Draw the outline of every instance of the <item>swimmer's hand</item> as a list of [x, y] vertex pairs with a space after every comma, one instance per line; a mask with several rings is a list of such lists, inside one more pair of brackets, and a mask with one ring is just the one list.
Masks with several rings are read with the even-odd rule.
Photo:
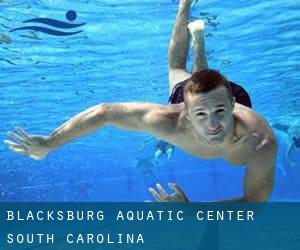
[[153, 188], [149, 188], [149, 191], [153, 196], [156, 200], [158, 202], [188, 202], [188, 199], [182, 190], [177, 184], [173, 183], [168, 183], [169, 188], [173, 189], [176, 192], [170, 195], [169, 195], [162, 186], [158, 183], [157, 185], [156, 183], [156, 187], [158, 191], [158, 192], [154, 189]]
[[36, 160], [40, 160], [46, 157], [47, 155], [51, 150], [47, 143], [48, 141], [48, 137], [46, 136], [32, 136], [25, 132], [25, 130], [20, 127], [16, 127], [16, 129], [18, 133], [15, 133], [10, 131], [7, 133], [15, 142], [8, 140], [4, 140], [4, 142], [9, 148], [11, 150], [19, 154], [27, 155], [28, 156]]

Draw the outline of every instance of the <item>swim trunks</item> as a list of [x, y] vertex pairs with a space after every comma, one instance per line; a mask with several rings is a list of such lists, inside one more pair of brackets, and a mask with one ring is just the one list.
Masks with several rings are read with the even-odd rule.
[[[236, 102], [251, 108], [252, 106], [251, 100], [249, 95], [244, 88], [237, 84], [230, 81], [229, 82], [231, 86], [233, 95], [236, 99]], [[169, 103], [174, 104], [180, 103], [184, 101], [184, 87], [188, 79], [187, 79], [176, 84], [173, 89], [170, 97], [169, 98]]]

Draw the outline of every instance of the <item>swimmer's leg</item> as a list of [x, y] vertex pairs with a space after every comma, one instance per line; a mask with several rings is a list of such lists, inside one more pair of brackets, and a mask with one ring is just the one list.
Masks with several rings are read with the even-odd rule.
[[198, 20], [191, 22], [188, 24], [188, 28], [190, 32], [192, 39], [192, 44], [194, 51], [194, 58], [192, 70], [193, 73], [199, 71], [203, 70], [208, 68], [208, 65], [205, 51], [205, 47], [204, 26], [204, 21], [202, 20]]
[[180, 0], [179, 4], [178, 11], [173, 29], [171, 38], [169, 44], [168, 52], [169, 74], [169, 94], [171, 94], [173, 88], [177, 83], [186, 79], [190, 77], [190, 73], [187, 72], [186, 67], [186, 62], [189, 49], [189, 35], [187, 27], [188, 19], [189, 14], [192, 0]]

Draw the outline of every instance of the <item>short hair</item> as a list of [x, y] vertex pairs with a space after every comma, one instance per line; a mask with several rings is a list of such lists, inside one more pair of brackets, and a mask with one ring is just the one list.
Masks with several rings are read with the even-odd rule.
[[212, 69], [206, 69], [201, 71], [193, 73], [191, 77], [187, 80], [184, 89], [184, 100], [186, 104], [186, 98], [188, 93], [206, 93], [219, 87], [220, 86], [224, 86], [226, 89], [228, 93], [229, 98], [232, 99], [233, 96], [231, 86], [226, 77], [217, 71]]

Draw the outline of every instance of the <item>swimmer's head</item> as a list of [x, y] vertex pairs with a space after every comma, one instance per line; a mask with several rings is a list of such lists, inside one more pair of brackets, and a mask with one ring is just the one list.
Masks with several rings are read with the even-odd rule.
[[194, 73], [191, 78], [187, 82], [184, 91], [184, 99], [188, 118], [191, 122], [197, 134], [207, 142], [210, 144], [217, 144], [221, 143], [233, 124], [233, 118], [232, 113], [235, 101], [235, 98], [233, 97], [231, 87], [225, 76], [214, 70], [205, 70]]
[[300, 137], [293, 136], [292, 138], [295, 146], [296, 148], [300, 149]]

